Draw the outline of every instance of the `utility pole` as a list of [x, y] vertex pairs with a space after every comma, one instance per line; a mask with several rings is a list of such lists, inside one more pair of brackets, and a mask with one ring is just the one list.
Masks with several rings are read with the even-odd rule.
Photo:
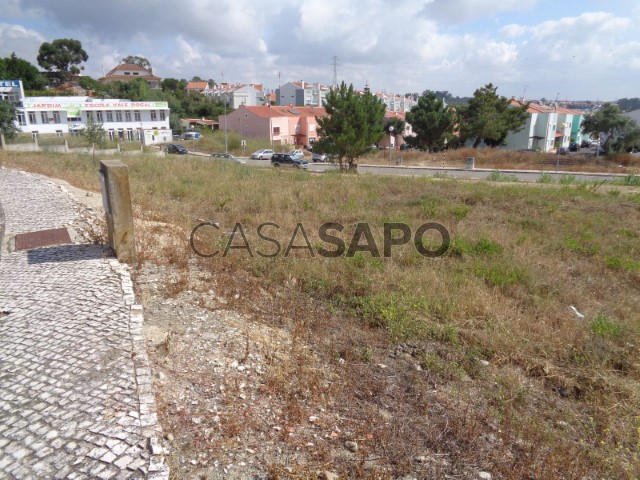
[[338, 57], [334, 55], [332, 58], [333, 60], [333, 78], [332, 85], [334, 89], [337, 88], [337, 71], [338, 61]]

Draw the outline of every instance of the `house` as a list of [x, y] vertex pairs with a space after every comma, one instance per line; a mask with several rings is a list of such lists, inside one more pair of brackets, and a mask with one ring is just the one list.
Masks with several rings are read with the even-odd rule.
[[[544, 152], [551, 152], [560, 147], [568, 148], [570, 142], [579, 142], [583, 139], [580, 130], [583, 119], [583, 114], [577, 111], [553, 106], [547, 106], [531, 102], [527, 110], [528, 118], [522, 130], [508, 135], [505, 141], [507, 149], [513, 150], [526, 149], [535, 149]], [[516, 107], [524, 105], [521, 101], [512, 99], [511, 105]]]
[[297, 107], [265, 106], [246, 106], [242, 105], [228, 115], [219, 117], [220, 129], [237, 132], [243, 137], [266, 138], [275, 145], [312, 145], [318, 138], [316, 117], [326, 117], [326, 110], [321, 107]]
[[392, 119], [397, 119], [405, 122], [405, 127], [403, 132], [394, 132], [394, 136], [385, 135], [378, 145], [382, 148], [390, 148], [395, 149], [406, 143], [404, 139], [410, 136], [415, 136], [415, 135], [410, 124], [406, 122], [406, 114], [403, 112], [396, 112], [387, 110], [384, 118], [385, 124]]
[[138, 78], [142, 78], [148, 82], [151, 88], [160, 88], [160, 84], [161, 78], [156, 76], [149, 70], [135, 64], [119, 64], [105, 75], [97, 81], [103, 84], [107, 84], [119, 81], [128, 82]]
[[236, 109], [243, 105], [248, 106], [258, 106], [264, 104], [264, 94], [262, 85], [258, 84], [233, 84], [223, 83], [216, 87], [203, 90], [203, 94], [214, 98], [219, 101], [224, 103], [231, 108]]
[[186, 88], [187, 92], [192, 92], [201, 93], [210, 87], [207, 81], [190, 81], [192, 82], [188, 82]]
[[213, 130], [217, 129], [219, 125], [217, 121], [207, 119], [203, 118], [199, 119], [188, 118], [186, 119], [180, 119], [180, 123], [181, 127], [189, 129], [199, 127], [204, 127]]
[[289, 82], [276, 89], [276, 105], [283, 106], [307, 106], [322, 107], [330, 88], [317, 83], [310, 83], [302, 80], [297, 82]]

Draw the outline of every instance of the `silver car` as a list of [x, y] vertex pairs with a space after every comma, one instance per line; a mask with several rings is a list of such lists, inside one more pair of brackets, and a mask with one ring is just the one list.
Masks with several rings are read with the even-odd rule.
[[261, 149], [251, 154], [251, 159], [266, 160], [270, 160], [274, 153], [275, 152], [271, 149]]

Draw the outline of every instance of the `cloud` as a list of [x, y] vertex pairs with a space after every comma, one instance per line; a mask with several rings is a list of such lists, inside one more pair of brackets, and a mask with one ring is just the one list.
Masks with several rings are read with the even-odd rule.
[[[219, 80], [222, 71], [227, 82], [260, 82], [270, 89], [290, 80], [332, 83], [334, 55], [338, 60], [338, 78], [361, 88], [368, 83], [372, 89], [400, 92], [420, 92], [426, 89], [448, 90], [457, 95], [470, 94], [485, 83], [494, 82], [504, 95], [521, 94], [524, 83], [532, 95], [555, 96], [560, 87], [580, 97], [589, 91], [606, 91], [613, 82], [607, 79], [636, 71], [640, 62], [640, 48], [633, 26], [640, 15], [636, 0], [619, 0], [625, 7], [607, 7], [611, 11], [582, 13], [554, 19], [556, 9], [550, 9], [537, 0], [277, 0], [268, 3], [251, 0], [197, 0], [159, 3], [154, 0], [111, 0], [98, 11], [92, 2], [36, 0], [4, 0], [13, 19], [0, 26], [0, 53], [13, 51], [34, 64], [40, 43], [58, 38], [78, 38], [89, 55], [84, 73], [99, 77], [127, 54], [147, 57], [160, 77], [191, 78], [195, 75]], [[627, 87], [622, 96], [633, 96], [636, 87], [631, 80], [616, 83]], [[503, 26], [496, 15], [509, 19]], [[543, 19], [534, 24], [532, 18]]]
[[484, 18], [492, 17], [501, 12], [512, 11], [519, 11], [529, 9], [534, 6], [537, 2], [536, 0], [429, 0], [424, 5], [420, 14], [429, 19], [455, 24], [467, 22]]
[[38, 53], [40, 46], [43, 42], [44, 38], [40, 33], [22, 26], [3, 23], [0, 23], [0, 56], [4, 57], [9, 55], [14, 51], [19, 58], [31, 58], [35, 59]]

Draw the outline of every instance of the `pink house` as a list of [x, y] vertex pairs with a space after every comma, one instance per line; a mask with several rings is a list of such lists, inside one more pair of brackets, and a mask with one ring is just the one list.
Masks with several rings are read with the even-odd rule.
[[241, 106], [229, 114], [218, 118], [220, 129], [237, 132], [243, 137], [266, 138], [275, 145], [300, 145], [305, 146], [314, 143], [318, 138], [316, 117], [326, 117], [326, 110], [322, 107], [263, 106]]

